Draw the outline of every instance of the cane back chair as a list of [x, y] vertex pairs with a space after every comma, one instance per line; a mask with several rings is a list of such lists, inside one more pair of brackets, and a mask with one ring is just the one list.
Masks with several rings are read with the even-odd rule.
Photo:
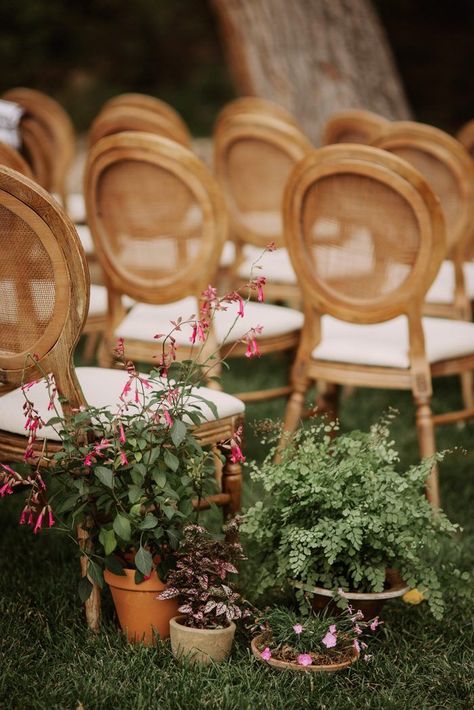
[[[89, 279], [85, 255], [73, 224], [55, 201], [32, 181], [7, 168], [0, 167], [0, 241], [3, 257], [0, 263], [0, 383], [0, 461], [21, 461], [26, 443], [22, 410], [23, 399], [20, 386], [24, 379], [30, 380], [43, 376], [27, 353], [33, 354], [42, 371], [53, 374], [58, 391], [65, 399], [61, 405], [66, 413], [68, 407], [79, 407], [87, 401], [96, 406], [113, 405], [128, 376], [122, 371], [97, 368], [74, 368], [73, 353], [87, 315]], [[207, 421], [195, 429], [196, 436], [202, 444], [218, 446], [233, 434], [242, 421], [244, 406], [241, 401], [228, 395], [203, 388], [198, 392], [215, 403], [219, 418], [207, 411]], [[224, 506], [227, 513], [234, 514], [240, 507], [241, 465], [231, 462], [228, 451], [223, 450], [227, 459], [222, 471], [222, 493], [209, 497], [201, 507], [208, 507], [212, 503]], [[86, 616], [91, 628], [97, 629], [99, 621], [100, 599], [97, 587], [86, 604]], [[37, 446], [40, 452], [44, 437], [50, 439], [49, 449], [57, 450], [60, 445], [58, 436], [49, 426], [39, 431]], [[35, 391], [35, 405], [44, 420], [49, 419], [47, 392]], [[83, 575], [87, 574], [86, 561], [83, 557], [82, 565]], [[83, 544], [87, 544], [87, 536], [82, 529]], [[11, 248], [12, 233], [15, 238], [15, 248]]]
[[474, 120], [470, 120], [460, 129], [457, 135], [458, 140], [465, 148], [468, 151], [472, 158], [474, 158]]
[[0, 165], [13, 169], [28, 177], [32, 178], [32, 172], [28, 164], [17, 150], [11, 146], [4, 143], [0, 142]]
[[74, 158], [75, 150], [75, 134], [71, 120], [59, 103], [45, 94], [36, 90], [18, 87], [7, 91], [2, 95], [5, 100], [13, 101], [24, 107], [25, 113], [20, 124], [20, 130], [24, 144], [26, 157], [32, 168], [35, 179], [44, 187], [57, 196], [63, 205], [67, 205], [67, 192], [66, 179]]
[[[286, 119], [280, 107], [268, 107], [266, 102], [250, 98], [237, 100], [224, 108], [217, 120], [214, 132], [214, 171], [225, 197], [230, 218], [232, 236], [237, 246], [236, 277], [248, 279], [254, 261], [270, 242], [274, 241], [277, 251], [268, 254], [259, 262], [267, 280], [266, 288], [267, 298], [278, 301], [287, 301], [294, 306], [300, 303], [300, 295], [295, 275], [285, 248], [282, 218], [282, 204], [284, 188], [292, 168], [312, 147], [309, 141], [292, 121]], [[260, 107], [262, 102], [265, 110]]]
[[386, 125], [390, 123], [387, 119], [373, 112], [359, 109], [351, 109], [338, 112], [332, 115], [327, 122], [324, 129], [322, 139], [322, 145], [327, 145], [337, 143], [347, 143], [370, 144], [373, 139]]
[[122, 104], [104, 108], [94, 120], [89, 133], [89, 143], [91, 147], [102, 138], [126, 131], [134, 131], [151, 133], [165, 137], [187, 147], [190, 147], [190, 136], [187, 128], [175, 120], [171, 120], [167, 115], [145, 108]]
[[[194, 154], [176, 143], [150, 134], [130, 132], [110, 136], [94, 146], [88, 158], [85, 182], [86, 202], [89, 222], [109, 291], [109, 319], [100, 363], [106, 364], [117, 338], [125, 338], [130, 356], [141, 362], [156, 363], [157, 347], [156, 333], [169, 333], [171, 320], [198, 313], [198, 301], [202, 292], [214, 278], [227, 230], [227, 217], [219, 188], [205, 167]], [[302, 313], [262, 303], [248, 303], [245, 317], [239, 318], [230, 336], [226, 335], [236, 316], [238, 305], [234, 303], [228, 310], [218, 312], [214, 321], [216, 345], [225, 356], [240, 357], [246, 354], [246, 345], [242, 340], [251, 326], [263, 325], [265, 332], [257, 337], [262, 354], [296, 346], [302, 321]], [[182, 357], [188, 357], [190, 351], [189, 332], [177, 332], [176, 339]], [[286, 395], [289, 386], [275, 390], [249, 394], [249, 398]], [[120, 297], [125, 294], [138, 302], [125, 318]]]
[[471, 301], [474, 297], [474, 264], [464, 263], [467, 252], [472, 245], [474, 234], [474, 166], [467, 152], [459, 142], [444, 132], [434, 127], [413, 122], [397, 122], [389, 124], [377, 137], [371, 145], [391, 152], [406, 160], [422, 173], [440, 200], [444, 214], [446, 230], [447, 254], [439, 273], [426, 297], [425, 314], [471, 320]]
[[[303, 292], [305, 323], [293, 371], [293, 391], [287, 407], [285, 425], [288, 432], [295, 429], [301, 415], [306, 391], [311, 381], [412, 391], [416, 407], [416, 422], [421, 453], [425, 456], [435, 453], [434, 420], [431, 412], [432, 376], [459, 373], [474, 368], [474, 324], [448, 319], [422, 318], [424, 297], [434, 279], [445, 253], [444, 219], [439, 201], [421, 174], [399, 157], [372, 147], [346, 144], [326, 147], [313, 152], [295, 167], [285, 191], [284, 216], [288, 249]], [[434, 468], [427, 484], [427, 493], [434, 507], [439, 507], [437, 472]]]
[[188, 127], [178, 112], [170, 105], [164, 101], [149, 95], [138, 93], [125, 93], [116, 96], [108, 100], [103, 106], [100, 113], [102, 114], [113, 107], [119, 106], [124, 107], [131, 107], [148, 110], [167, 119], [168, 122], [176, 124], [180, 129], [183, 135], [188, 137], [187, 142], [182, 144], [188, 145], [192, 142]]

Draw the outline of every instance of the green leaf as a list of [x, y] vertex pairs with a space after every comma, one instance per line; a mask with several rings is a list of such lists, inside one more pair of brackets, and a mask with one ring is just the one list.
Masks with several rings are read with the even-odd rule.
[[116, 517], [113, 523], [113, 528], [116, 533], [122, 540], [126, 541], [130, 540], [131, 536], [131, 527], [128, 518], [119, 513]]
[[93, 560], [89, 560], [87, 571], [90, 580], [101, 588], [103, 588], [104, 583], [103, 574], [101, 567], [95, 562]]
[[175, 446], [175, 447], [179, 447], [182, 442], [186, 436], [187, 432], [187, 428], [185, 424], [179, 419], [175, 419], [170, 431], [171, 438]]
[[114, 531], [101, 528], [99, 535], [99, 540], [104, 548], [105, 555], [111, 554], [116, 547], [117, 543]]
[[152, 473], [152, 477], [156, 484], [161, 488], [163, 488], [166, 484], [167, 477], [165, 472], [157, 469], [155, 469]]
[[177, 512], [175, 508], [171, 506], [164, 505], [160, 507], [162, 508], [161, 509], [167, 518], [169, 519], [173, 518], [173, 517], [176, 513]]
[[113, 472], [111, 469], [101, 466], [94, 467], [94, 473], [99, 480], [104, 485], [109, 488], [113, 488], [113, 483], [114, 479]]
[[175, 473], [179, 466], [179, 459], [171, 452], [167, 449], [165, 449], [164, 457], [164, 461], [167, 467], [173, 471]]
[[82, 603], [86, 602], [92, 592], [93, 585], [86, 575], [80, 579], [78, 586], [78, 595]]
[[157, 526], [158, 521], [156, 517], [152, 514], [148, 513], [145, 517], [140, 523], [138, 527], [142, 530], [148, 530], [153, 528]]
[[147, 550], [140, 546], [140, 547], [135, 557], [135, 563], [136, 567], [144, 576], [148, 576], [151, 572], [153, 564], [153, 559], [151, 553]]
[[106, 569], [115, 574], [119, 576], [125, 576], [124, 567], [121, 561], [114, 555], [109, 556], [105, 557], [104, 562]]
[[140, 498], [142, 494], [142, 489], [140, 486], [134, 485], [129, 485], [128, 497], [131, 504], [133, 504], [137, 502]]

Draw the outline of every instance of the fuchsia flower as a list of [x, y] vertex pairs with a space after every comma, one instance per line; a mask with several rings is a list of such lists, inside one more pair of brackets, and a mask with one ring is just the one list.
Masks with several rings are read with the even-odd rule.
[[331, 625], [328, 631], [322, 640], [323, 645], [327, 648], [332, 648], [336, 646], [337, 642], [337, 636], [336, 625]]
[[89, 467], [92, 465], [93, 461], [93, 457], [92, 453], [88, 453], [84, 459], [83, 464], [84, 466]]
[[354, 639], [353, 644], [354, 647], [359, 654], [360, 651], [360, 644], [358, 640], [356, 639]]
[[6, 495], [10, 495], [14, 492], [13, 491], [10, 479], [0, 488], [0, 497], [4, 497]]
[[119, 439], [121, 443], [126, 443], [126, 436], [125, 438], [124, 428], [122, 423], [120, 423], [119, 426], [119, 430], [120, 436], [119, 434]]
[[43, 509], [38, 516], [36, 522], [33, 532], [36, 534], [40, 532], [44, 515], [44, 509]]
[[245, 462], [246, 458], [243, 454], [239, 445], [235, 443], [234, 442], [231, 446], [231, 462], [234, 463]]
[[173, 420], [171, 416], [166, 408], [162, 408], [164, 409], [162, 410], [164, 418], [169, 427], [173, 426]]
[[297, 660], [298, 664], [304, 666], [308, 666], [312, 664], [313, 662], [312, 657], [308, 654], [303, 653], [298, 655]]
[[55, 523], [54, 517], [50, 506], [48, 506], [48, 527], [51, 528]]
[[263, 660], [268, 661], [269, 661], [272, 656], [272, 654], [269, 648], [270, 647], [266, 647], [262, 653], [261, 651], [261, 656]]
[[254, 336], [250, 336], [247, 340], [247, 348], [245, 353], [245, 357], [250, 358], [248, 359], [255, 357], [259, 357], [261, 353], [260, 353], [257, 342]]
[[239, 294], [237, 294], [238, 298], [239, 305], [238, 312], [238, 316], [242, 317], [243, 319], [244, 315], [244, 302], [242, 298]]
[[126, 455], [124, 451], [122, 450], [121, 449], [120, 454], [121, 464], [125, 466], [126, 465], [129, 463]]
[[375, 631], [377, 627], [378, 627], [380, 623], [378, 617], [375, 617], [371, 623], [370, 625], [370, 629], [373, 631]]
[[272, 252], [276, 250], [275, 240], [266, 245], [266, 250], [270, 252]]
[[264, 297], [263, 286], [264, 286], [266, 282], [266, 278], [262, 276], [260, 276], [255, 280], [255, 284], [257, 291], [257, 299], [260, 303], [264, 301]]
[[295, 624], [293, 627], [294, 632], [298, 635], [300, 635], [303, 631], [304, 630], [302, 625], [300, 624]]

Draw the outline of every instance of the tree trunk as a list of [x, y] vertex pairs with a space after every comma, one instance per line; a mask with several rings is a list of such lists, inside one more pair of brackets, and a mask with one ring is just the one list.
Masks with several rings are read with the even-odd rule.
[[316, 144], [320, 143], [323, 126], [331, 114], [341, 109], [358, 108], [371, 110], [390, 119], [405, 119], [410, 117], [409, 108], [387, 40], [378, 18], [368, 0], [210, 0], [217, 12], [230, 65], [239, 91], [248, 95], [255, 95], [275, 101], [286, 108], [297, 118], [305, 132]]

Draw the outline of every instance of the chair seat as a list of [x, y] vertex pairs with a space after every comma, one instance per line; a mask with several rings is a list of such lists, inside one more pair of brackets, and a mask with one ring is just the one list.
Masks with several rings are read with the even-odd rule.
[[262, 257], [262, 249], [247, 244], [244, 248], [244, 260], [238, 270], [238, 277], [247, 280], [250, 278], [253, 263], [258, 259], [258, 266], [263, 268], [254, 271], [253, 276], [255, 277], [260, 274], [264, 274], [268, 282], [276, 282], [288, 284], [296, 284], [297, 280], [287, 250], [283, 248], [270, 252], [265, 252]]
[[[454, 266], [453, 261], [445, 260], [442, 264], [437, 276], [426, 296], [426, 303], [448, 304], [453, 303], [454, 299], [455, 280], [454, 277]], [[466, 290], [470, 300], [474, 300], [474, 262], [464, 262], [464, 273]]]
[[224, 268], [228, 268], [228, 267], [232, 266], [235, 261], [236, 256], [235, 245], [233, 241], [227, 240], [224, 245], [220, 260], [220, 266]]
[[[328, 316], [322, 316], [322, 341], [312, 352], [313, 359], [359, 365], [399, 368], [409, 368], [409, 353], [408, 326], [406, 316], [401, 316], [382, 323], [363, 325], [344, 322]], [[426, 317], [422, 319], [427, 359], [431, 363], [474, 354], [474, 324], [456, 320]]]
[[93, 241], [89, 227], [87, 225], [79, 224], [74, 224], [85, 252], [87, 256], [94, 254], [95, 250]]
[[[216, 312], [215, 321], [215, 333], [219, 343], [239, 341], [251, 327], [263, 326], [263, 331], [260, 338], [265, 338], [283, 335], [300, 330], [303, 324], [304, 318], [303, 313], [289, 308], [254, 302], [249, 302], [245, 308], [245, 314], [243, 318], [238, 317], [234, 327], [228, 338], [226, 338], [228, 332], [237, 315], [237, 303], [229, 304], [228, 310]], [[117, 338], [131, 339], [147, 342], [156, 342], [154, 337], [157, 333], [168, 334], [173, 327], [170, 322], [180, 316], [185, 320], [198, 313], [198, 306], [195, 297], [188, 297], [177, 302], [163, 305], [136, 304], [124, 319], [115, 332]], [[184, 325], [181, 331], [173, 332], [177, 345], [190, 345], [190, 337], [192, 330], [190, 325]]]
[[81, 193], [70, 193], [67, 197], [67, 211], [72, 221], [77, 224], [85, 224], [87, 220], [86, 217], [86, 209], [84, 197]]
[[[90, 299], [88, 317], [105, 317], [107, 313], [108, 307], [107, 291], [106, 287], [98, 284], [91, 284], [90, 289]], [[124, 307], [128, 310], [135, 304], [134, 300], [127, 296], [123, 296], [122, 300]]]
[[[124, 371], [93, 367], [78, 367], [76, 372], [86, 400], [92, 406], [101, 407], [108, 406], [113, 413], [119, 403], [119, 397], [128, 378], [128, 374]], [[0, 430], [14, 434], [25, 435], [25, 421], [22, 408], [24, 401], [22, 390], [18, 388], [0, 397]], [[217, 409], [219, 419], [242, 414], [245, 409], [244, 402], [226, 393], [203, 387], [192, 391], [202, 397], [213, 402]], [[48, 412], [48, 391], [41, 380], [31, 388], [28, 393], [30, 398], [42, 417], [46, 421], [54, 416], [54, 412]], [[52, 441], [60, 441], [59, 437], [52, 427], [45, 427], [39, 431], [38, 438], [47, 438]], [[188, 403], [196, 402], [200, 407], [206, 421], [214, 421], [215, 417], [207, 405], [197, 400], [193, 400], [192, 394]]]

